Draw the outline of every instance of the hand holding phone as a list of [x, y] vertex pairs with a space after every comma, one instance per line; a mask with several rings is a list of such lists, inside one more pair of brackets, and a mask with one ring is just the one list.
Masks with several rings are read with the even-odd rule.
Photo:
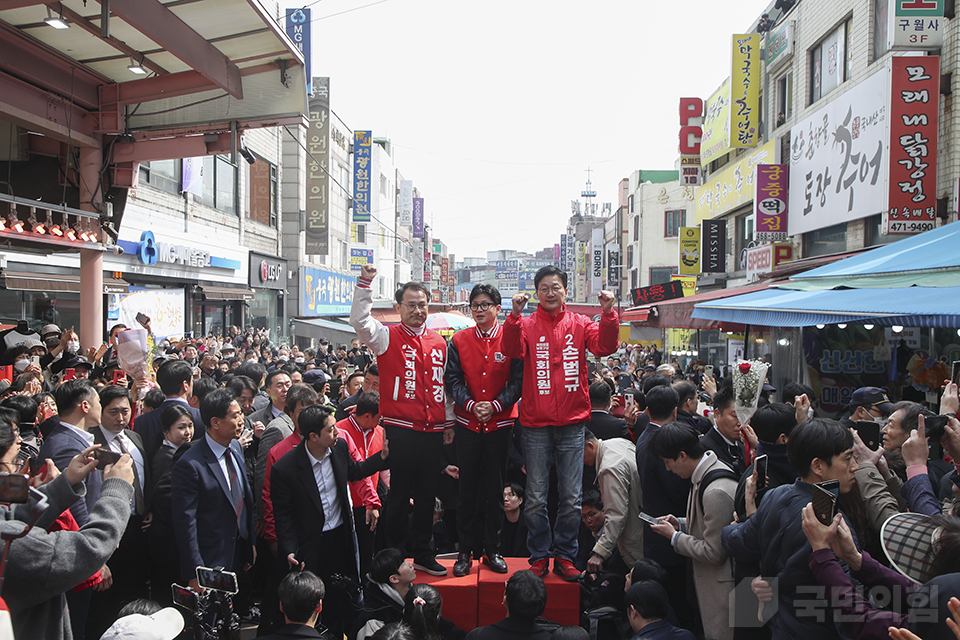
[[881, 428], [880, 424], [872, 421], [858, 421], [855, 426], [857, 433], [865, 446], [874, 451], [877, 451], [880, 445], [880, 440]]
[[639, 512], [639, 517], [642, 521], [650, 525], [660, 525], [660, 520], [643, 512]]
[[92, 452], [93, 457], [97, 460], [97, 464], [96, 469], [102, 471], [109, 465], [117, 464], [122, 454], [101, 447]]
[[768, 479], [767, 475], [768, 471], [768, 455], [761, 455], [756, 458], [755, 465], [757, 473], [756, 490], [759, 492], [766, 489], [768, 484]]
[[837, 498], [832, 491], [822, 486], [827, 483], [818, 483], [813, 485], [812, 502], [813, 513], [824, 526], [830, 526], [837, 512], [836, 502]]

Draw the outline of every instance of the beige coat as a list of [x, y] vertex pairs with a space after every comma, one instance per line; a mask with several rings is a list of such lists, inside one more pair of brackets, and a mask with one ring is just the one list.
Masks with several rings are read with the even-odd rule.
[[692, 558], [695, 584], [705, 635], [708, 640], [733, 640], [733, 630], [729, 621], [730, 613], [729, 598], [734, 586], [733, 564], [721, 544], [721, 534], [724, 527], [733, 521], [734, 497], [738, 484], [735, 480], [723, 478], [712, 480], [703, 497], [703, 512], [699, 503], [699, 485], [708, 472], [726, 466], [716, 456], [715, 452], [707, 450], [704, 455], [703, 461], [693, 474], [683, 533], [679, 534], [676, 541], [677, 553]]
[[635, 445], [623, 437], [599, 441], [596, 457], [597, 482], [599, 486], [605, 513], [605, 522], [603, 533], [592, 550], [605, 560], [612, 555], [615, 547], [619, 547], [623, 560], [631, 569], [635, 562], [643, 557], [643, 524], [639, 517], [642, 501], [642, 495], [636, 460]]

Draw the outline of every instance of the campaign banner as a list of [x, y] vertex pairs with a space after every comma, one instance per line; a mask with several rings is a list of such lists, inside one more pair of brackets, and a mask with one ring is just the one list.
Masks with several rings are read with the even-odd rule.
[[399, 205], [399, 222], [400, 226], [411, 227], [413, 223], [413, 181], [409, 180], [403, 180], [400, 182]]
[[620, 276], [622, 268], [619, 250], [611, 249], [607, 251], [607, 287], [611, 289], [618, 289], [620, 285]]
[[788, 236], [787, 224], [788, 208], [788, 174], [789, 166], [785, 164], [759, 164], [756, 170], [756, 195], [754, 199], [756, 219], [756, 239], [776, 241], [785, 240]]
[[936, 228], [936, 198], [940, 67], [938, 56], [892, 57], [890, 133], [889, 193], [888, 204], [882, 220], [882, 233], [900, 235], [918, 233]]
[[791, 158], [789, 176], [789, 206], [788, 217], [790, 233], [796, 235], [881, 213], [886, 209], [889, 154], [884, 148], [889, 142], [889, 70], [883, 68], [835, 98], [791, 129]]
[[726, 269], [726, 220], [709, 219], [701, 222], [701, 246], [702, 254], [701, 265], [702, 273], [724, 273]]
[[760, 54], [761, 50], [760, 33], [734, 34], [732, 38], [732, 62], [730, 91], [731, 95], [730, 120], [730, 137], [731, 147], [738, 148], [756, 147], [758, 139], [759, 109], [759, 98], [761, 81], [760, 70]]
[[678, 265], [678, 273], [682, 275], [701, 274], [701, 246], [700, 248], [701, 235], [699, 227], [681, 227], [679, 230], [679, 239], [678, 248], [679, 254]]
[[354, 153], [353, 176], [354, 180], [353, 197], [353, 222], [370, 222], [371, 190], [372, 132], [368, 130], [359, 130], [354, 132]]

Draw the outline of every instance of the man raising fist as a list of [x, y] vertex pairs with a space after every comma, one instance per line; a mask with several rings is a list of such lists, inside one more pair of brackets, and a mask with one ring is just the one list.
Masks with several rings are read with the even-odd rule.
[[[376, 354], [380, 377], [380, 404], [385, 436], [394, 452], [392, 460], [390, 494], [381, 519], [387, 546], [407, 551], [413, 558], [415, 568], [437, 576], [446, 575], [447, 571], [436, 559], [430, 545], [437, 485], [443, 444], [453, 440], [453, 423], [446, 418], [444, 378], [447, 354], [447, 343], [439, 334], [425, 327], [431, 293], [422, 282], [412, 281], [403, 284], [394, 295], [401, 322], [388, 328], [372, 317], [372, 291], [369, 287], [378, 270], [370, 263], [362, 266], [351, 309], [350, 323], [359, 337]], [[408, 518], [411, 497], [414, 501], [412, 531]], [[408, 531], [414, 538], [408, 542]]]
[[[570, 582], [580, 577], [573, 564], [578, 552], [578, 533], [583, 471], [584, 425], [591, 415], [587, 376], [586, 349], [601, 357], [615, 352], [618, 346], [619, 318], [613, 307], [615, 299], [611, 292], [602, 290], [597, 297], [603, 310], [598, 324], [588, 318], [565, 310], [567, 274], [554, 266], [545, 266], [535, 274], [535, 284], [539, 305], [534, 314], [524, 319], [520, 316], [530, 296], [518, 293], [512, 298], [513, 310], [504, 323], [502, 347], [506, 357], [524, 359], [522, 402], [519, 409], [520, 426], [526, 465], [526, 520], [528, 528], [528, 546], [532, 571], [542, 577], [548, 572], [551, 543], [555, 554], [554, 572]], [[555, 458], [560, 498], [555, 527], [551, 536], [546, 503], [551, 458]]]

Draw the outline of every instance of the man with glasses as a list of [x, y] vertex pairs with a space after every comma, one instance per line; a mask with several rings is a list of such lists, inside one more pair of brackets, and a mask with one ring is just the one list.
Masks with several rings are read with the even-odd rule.
[[[507, 573], [507, 565], [499, 553], [499, 533], [503, 519], [503, 488], [508, 453], [522, 385], [523, 365], [522, 360], [505, 357], [502, 347], [502, 332], [497, 318], [501, 308], [501, 295], [494, 286], [479, 283], [471, 291], [469, 305], [477, 327], [457, 332], [448, 346], [448, 363], [445, 378], [448, 393], [455, 403], [457, 457], [461, 490], [458, 496], [457, 525], [460, 550], [453, 571], [458, 578], [470, 572], [472, 554], [478, 547], [476, 537], [482, 535], [483, 562], [497, 573]], [[482, 505], [477, 506], [478, 488]], [[482, 512], [482, 534], [478, 512]]]
[[[602, 312], [599, 323], [565, 309], [567, 274], [554, 266], [546, 266], [536, 272], [534, 283], [540, 305], [529, 318], [520, 315], [529, 299], [527, 293], [513, 296], [513, 308], [503, 327], [503, 347], [505, 356], [524, 359], [523, 398], [519, 412], [527, 478], [526, 514], [531, 568], [541, 578], [548, 572], [551, 548], [555, 557], [554, 571], [567, 581], [577, 580], [580, 574], [572, 564], [578, 553], [577, 533], [579, 525], [583, 467], [584, 425], [591, 417], [586, 350], [601, 358], [615, 352], [618, 346], [619, 318], [613, 307], [615, 300], [613, 293], [605, 290], [597, 294]], [[560, 500], [554, 530], [551, 534], [546, 504], [551, 459], [555, 461]]]
[[[454, 431], [446, 416], [444, 378], [447, 354], [447, 344], [439, 334], [425, 327], [430, 292], [422, 282], [410, 281], [401, 286], [394, 296], [401, 323], [387, 327], [372, 317], [373, 295], [370, 285], [378, 270], [371, 263], [362, 266], [351, 309], [350, 323], [359, 337], [376, 354], [381, 384], [380, 408], [387, 442], [392, 452], [390, 497], [385, 506], [381, 520], [387, 546], [407, 551], [413, 558], [415, 567], [432, 575], [443, 576], [448, 572], [436, 559], [430, 545], [438, 479], [443, 465], [441, 461], [442, 445], [452, 443]], [[414, 500], [413, 515], [413, 540], [408, 543], [410, 498]]]

